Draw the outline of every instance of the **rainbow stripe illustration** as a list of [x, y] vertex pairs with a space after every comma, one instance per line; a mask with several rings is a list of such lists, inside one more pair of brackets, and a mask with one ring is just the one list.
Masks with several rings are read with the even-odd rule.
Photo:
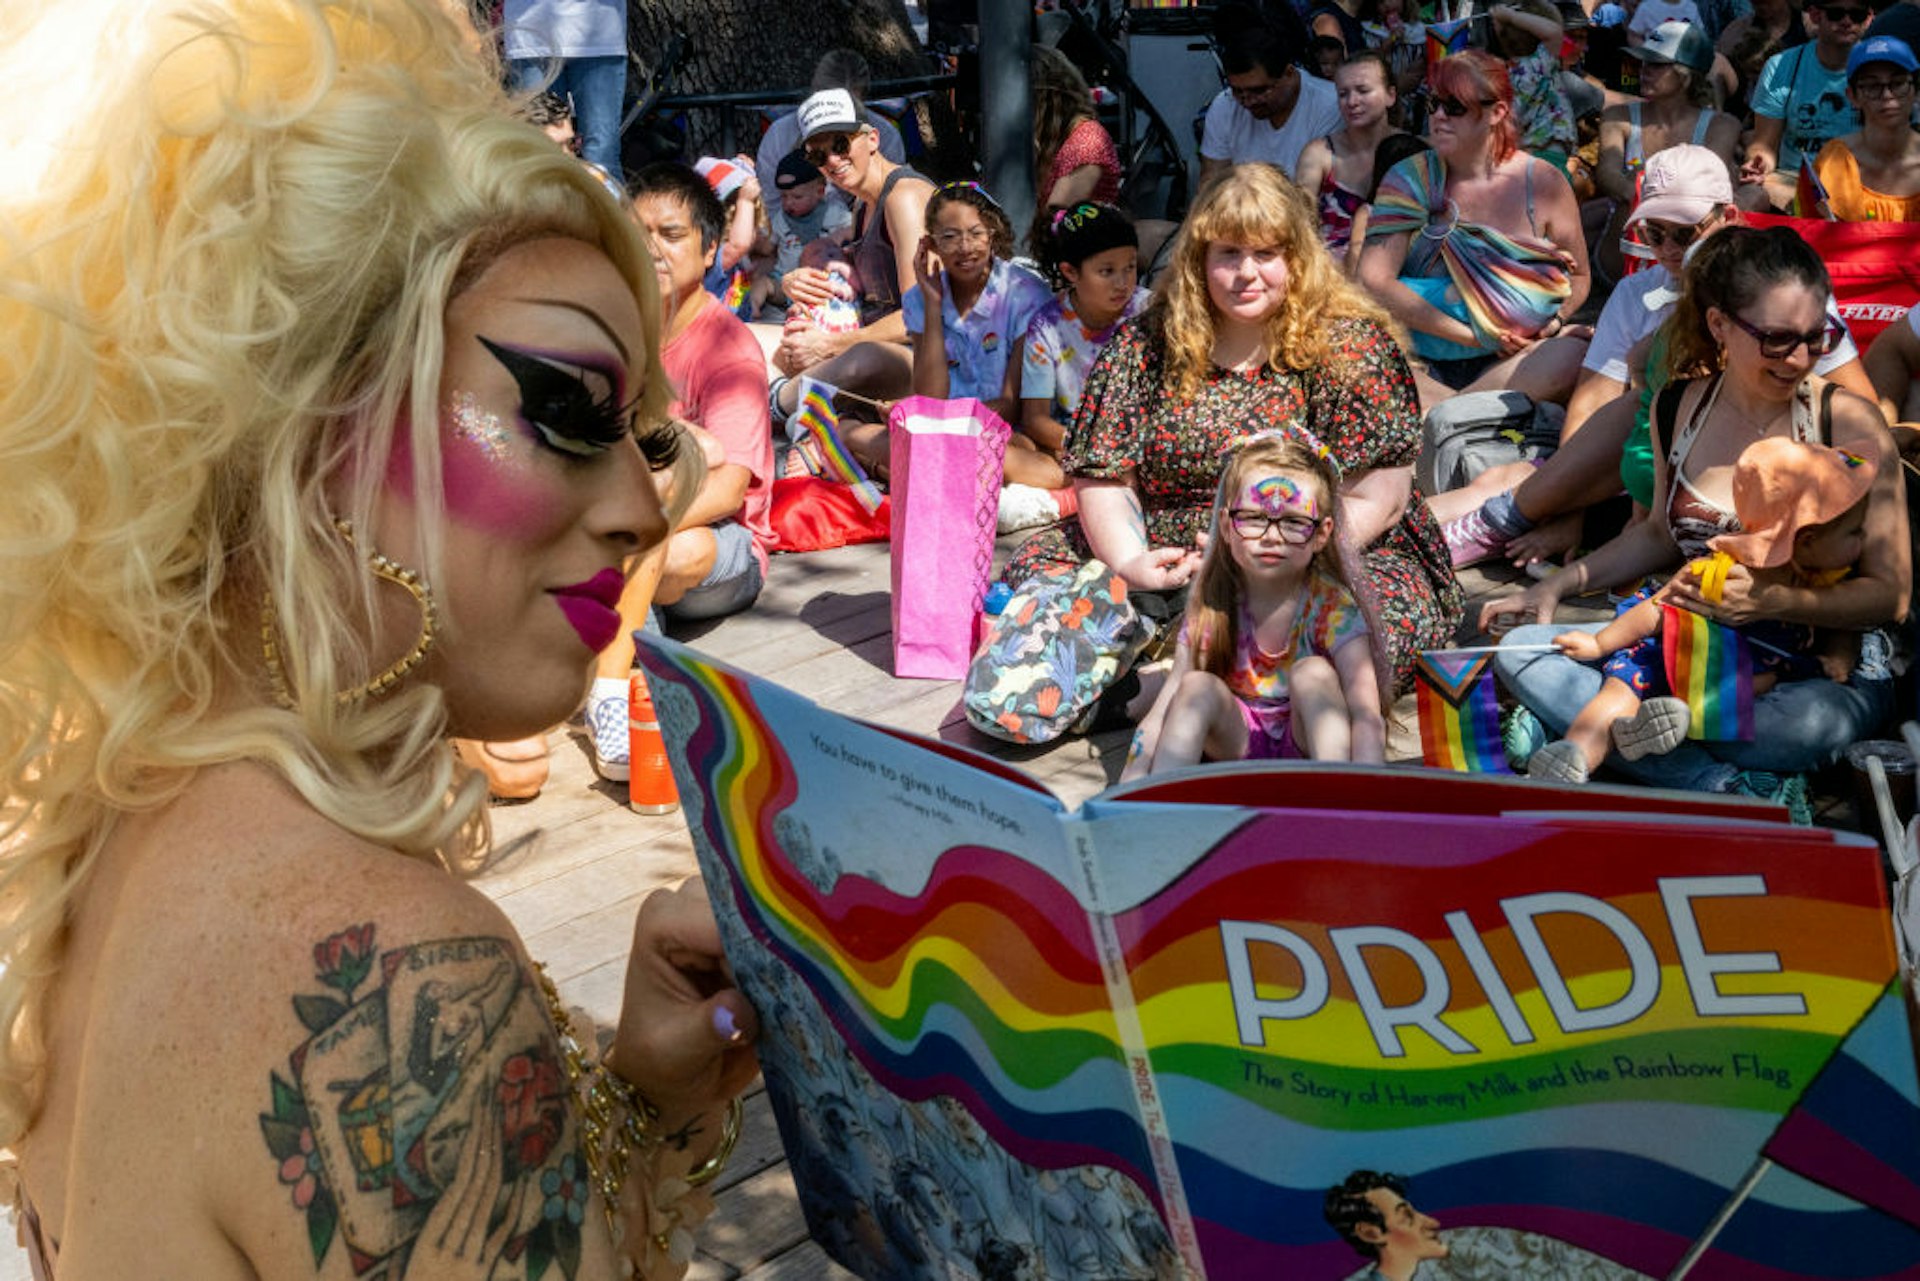
[[[1089, 1162], [1124, 1173], [1157, 1205], [1199, 1276], [1335, 1278], [1354, 1271], [1354, 1253], [1321, 1220], [1322, 1194], [1358, 1168], [1407, 1174], [1418, 1205], [1452, 1231], [1490, 1225], [1542, 1233], [1653, 1275], [1664, 1275], [1704, 1231], [1813, 1080], [1884, 993], [1896, 966], [1877, 860], [1869, 846], [1828, 832], [1738, 821], [1669, 824], [1625, 816], [1389, 814], [1109, 802], [1071, 820], [1028, 786], [953, 749], [849, 722], [669, 643], [642, 649], [679, 776], [723, 928], [736, 917], [762, 955], [729, 950], [743, 983], [775, 963], [799, 980], [862, 1069], [901, 1100], [951, 1095], [997, 1145], [1043, 1171]], [[1920, 1259], [1920, 1232], [1887, 1215], [1783, 1175], [1760, 1181], [1708, 1249], [1700, 1276], [1897, 1276]], [[877, 831], [878, 863], [844, 851], [827, 874], [823, 847]], [[797, 821], [850, 811], [847, 827], [798, 839]], [[948, 818], [898, 823], [893, 808], [937, 799]], [[816, 790], [871, 773], [870, 795], [840, 785], [808, 807]], [[988, 818], [1022, 839], [994, 843]], [[1076, 866], [1100, 884], [1074, 886]], [[1089, 917], [1088, 892], [1109, 908]]]
[[839, 389], [802, 375], [797, 387], [799, 406], [788, 427], [795, 440], [803, 433], [813, 440], [830, 476], [852, 487], [861, 506], [870, 514], [877, 510], [883, 498], [877, 486], [867, 475], [859, 462], [846, 447], [837, 430], [838, 416], [831, 402]]
[[1688, 738], [1712, 741], [1739, 741], [1753, 738], [1753, 696], [1751, 652], [1746, 638], [1735, 629], [1719, 626], [1700, 614], [1662, 603], [1662, 653], [1670, 686], [1676, 696], [1686, 699], [1691, 710]]
[[1920, 1228], [1920, 1090], [1916, 1085], [1904, 990], [1898, 981], [1889, 983], [1880, 998], [1823, 1069], [1764, 1148], [1766, 1156], [1782, 1166]]
[[1511, 772], [1506, 759], [1500, 729], [1496, 687], [1490, 652], [1428, 651], [1418, 655], [1415, 672], [1416, 701], [1423, 763], [1433, 767], [1465, 772]]

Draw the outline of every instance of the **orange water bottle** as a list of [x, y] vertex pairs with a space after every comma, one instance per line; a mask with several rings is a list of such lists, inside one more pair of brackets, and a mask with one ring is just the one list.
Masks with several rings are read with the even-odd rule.
[[629, 717], [630, 747], [629, 799], [631, 809], [638, 813], [652, 815], [671, 813], [679, 808], [678, 796], [657, 718], [644, 673], [635, 670], [630, 677]]

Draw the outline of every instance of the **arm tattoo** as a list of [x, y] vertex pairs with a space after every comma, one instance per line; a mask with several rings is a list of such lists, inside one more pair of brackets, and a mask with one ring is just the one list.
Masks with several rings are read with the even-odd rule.
[[378, 952], [370, 922], [331, 935], [313, 948], [317, 982], [329, 991], [295, 995], [292, 1007], [309, 1036], [290, 1053], [287, 1075], [271, 1074], [271, 1111], [261, 1114], [262, 1133], [295, 1209], [304, 1216], [316, 1271], [336, 1248], [346, 1249], [354, 1273], [398, 1281], [410, 1275], [572, 1279], [579, 1270], [588, 1185], [557, 1047], [540, 995], [507, 939], [490, 937], [444, 939]]
[[1128, 485], [1125, 490], [1127, 505], [1127, 527], [1130, 534], [1137, 538], [1142, 549], [1150, 549], [1151, 545], [1148, 538], [1146, 521], [1141, 499], [1137, 490]]

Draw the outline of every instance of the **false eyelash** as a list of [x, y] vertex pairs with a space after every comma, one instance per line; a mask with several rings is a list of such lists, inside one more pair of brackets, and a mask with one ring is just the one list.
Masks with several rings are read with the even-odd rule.
[[544, 445], [573, 458], [593, 457], [617, 445], [630, 431], [633, 410], [638, 398], [624, 406], [618, 404], [613, 395], [595, 396], [581, 376], [546, 359], [507, 348], [477, 335], [479, 341], [506, 369], [518, 385], [522, 398], [521, 414]]
[[671, 466], [678, 456], [683, 436], [670, 421], [663, 419], [643, 429], [636, 429], [636, 440], [651, 471], [662, 471]]

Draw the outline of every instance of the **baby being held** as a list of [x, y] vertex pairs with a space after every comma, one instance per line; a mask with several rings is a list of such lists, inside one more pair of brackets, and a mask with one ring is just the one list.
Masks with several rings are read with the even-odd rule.
[[[1703, 596], [1715, 602], [1729, 567], [1736, 563], [1754, 570], [1786, 568], [1800, 587], [1827, 587], [1848, 575], [1864, 551], [1868, 494], [1876, 476], [1872, 463], [1845, 450], [1769, 436], [1746, 448], [1736, 464], [1732, 485], [1735, 513], [1742, 531], [1709, 539], [1715, 555], [1694, 561], [1682, 573], [1698, 576]], [[1569, 783], [1583, 783], [1614, 748], [1628, 761], [1670, 751], [1686, 738], [1692, 712], [1669, 688], [1661, 642], [1661, 603], [1674, 586], [1672, 581], [1623, 600], [1615, 620], [1597, 632], [1568, 632], [1554, 638], [1554, 645], [1581, 662], [1603, 661], [1604, 684], [1568, 729], [1566, 737], [1537, 751], [1527, 765], [1527, 774]], [[1762, 695], [1779, 682], [1818, 678], [1846, 681], [1859, 657], [1859, 632], [1762, 619], [1736, 628], [1748, 640], [1753, 658], [1753, 694]]]

